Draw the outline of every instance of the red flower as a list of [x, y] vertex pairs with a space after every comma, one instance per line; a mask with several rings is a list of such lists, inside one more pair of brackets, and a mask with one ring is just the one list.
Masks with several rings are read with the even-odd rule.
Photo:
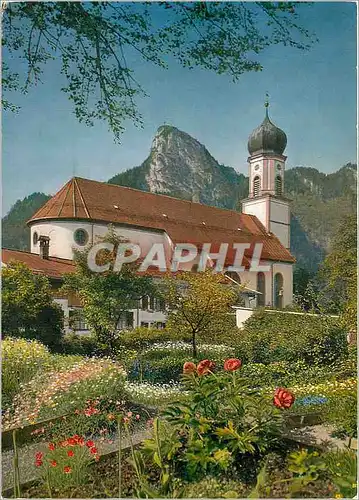
[[43, 463], [42, 460], [37, 460], [36, 459], [35, 464], [37, 467], [42, 466]]
[[67, 453], [68, 456], [70, 457], [74, 456], [74, 452], [71, 450], [70, 449]]
[[201, 376], [207, 374], [208, 372], [213, 370], [215, 366], [215, 363], [207, 359], [206, 360], [202, 360], [197, 366], [197, 374]]
[[240, 359], [234, 358], [229, 358], [231, 359], [227, 359], [224, 363], [224, 370], [227, 371], [235, 371], [239, 369], [241, 367], [242, 363]]
[[73, 446], [77, 444], [77, 440], [73, 437], [69, 437], [67, 441], [68, 445]]
[[55, 449], [55, 444], [53, 443], [49, 443], [48, 447], [50, 451], [54, 451]]
[[57, 466], [57, 462], [55, 460], [51, 460], [50, 463], [50, 464], [52, 467], [56, 467]]
[[64, 469], [63, 468], [65, 474], [70, 474], [72, 472], [72, 468], [69, 466], [65, 466]]
[[66, 440], [61, 442], [58, 444], [62, 447], [64, 447], [68, 446], [69, 442], [68, 444], [68, 440]]
[[86, 446], [89, 448], [95, 447], [94, 446], [95, 443], [93, 441], [89, 440], [86, 442]]
[[295, 400], [295, 396], [291, 392], [284, 388], [277, 388], [275, 391], [273, 402], [276, 407], [282, 409], [291, 407]]
[[95, 461], [98, 462], [100, 458], [100, 457], [97, 453], [94, 457]]
[[185, 362], [183, 366], [183, 373], [186, 374], [190, 374], [195, 372], [196, 370], [196, 365], [192, 362]]
[[77, 441], [77, 444], [80, 446], [84, 446], [85, 442], [84, 444], [84, 439], [81, 437], [79, 437]]
[[96, 455], [97, 453], [97, 448], [95, 447], [91, 447], [90, 450], [91, 454], [92, 454]]
[[36, 460], [41, 460], [43, 457], [43, 453], [41, 452], [37, 452], [35, 455]]

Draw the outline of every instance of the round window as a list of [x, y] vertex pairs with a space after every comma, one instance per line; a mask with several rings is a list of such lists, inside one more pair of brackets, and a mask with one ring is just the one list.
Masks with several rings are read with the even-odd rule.
[[257, 171], [258, 169], [259, 171], [259, 165], [257, 165], [259, 164], [255, 165], [254, 169]]
[[74, 239], [77, 245], [82, 246], [86, 245], [89, 239], [87, 231], [86, 231], [83, 229], [77, 229], [74, 234]]
[[35, 246], [38, 242], [38, 233], [35, 231], [33, 234], [33, 243]]

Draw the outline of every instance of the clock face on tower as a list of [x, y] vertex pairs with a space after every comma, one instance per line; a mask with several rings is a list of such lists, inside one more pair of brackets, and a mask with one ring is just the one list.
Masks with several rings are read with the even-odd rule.
[[258, 171], [260, 167], [257, 163], [257, 165], [255, 165], [254, 170], [257, 171]]

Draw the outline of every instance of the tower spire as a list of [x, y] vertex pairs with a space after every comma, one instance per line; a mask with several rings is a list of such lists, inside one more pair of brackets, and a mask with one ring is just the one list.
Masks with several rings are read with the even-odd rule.
[[266, 92], [265, 97], [265, 102], [264, 104], [266, 112], [266, 116], [268, 119], [268, 115], [269, 101], [269, 96], [268, 92]]

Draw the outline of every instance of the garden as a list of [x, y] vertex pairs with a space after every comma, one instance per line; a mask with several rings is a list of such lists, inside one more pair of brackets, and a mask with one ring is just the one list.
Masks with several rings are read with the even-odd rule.
[[[119, 333], [114, 342], [111, 357], [100, 353], [96, 336], [78, 337], [68, 334], [62, 341], [62, 352], [55, 352], [36, 340], [8, 337], [3, 340], [2, 375], [3, 425], [3, 495], [9, 497], [42, 498], [277, 498], [353, 498], [356, 494], [357, 383], [356, 378], [356, 347], [348, 346], [343, 328], [333, 318], [275, 314], [258, 310], [247, 322], [242, 331], [227, 327], [211, 337], [203, 333], [196, 340], [196, 353], [194, 357], [192, 337], [186, 331], [182, 336], [170, 330], [140, 329]], [[317, 426], [324, 427], [332, 443], [341, 443], [339, 447], [305, 439], [305, 434]], [[303, 437], [293, 437], [292, 431], [306, 429]]]
[[[223, 285], [223, 276], [210, 271], [165, 277], [156, 287], [152, 278], [138, 275], [129, 264], [119, 272], [91, 273], [87, 267], [86, 250], [75, 255], [76, 272], [63, 278], [63, 293], [75, 293], [81, 300], [90, 335], [63, 334], [62, 313], [54, 302], [49, 281], [18, 263], [9, 264], [2, 272], [2, 425], [2, 491], [4, 497], [46, 498], [354, 498], [357, 493], [357, 351], [347, 340], [348, 321], [354, 324], [356, 317], [351, 302], [340, 317], [306, 314], [296, 315], [258, 309], [239, 330], [235, 324], [231, 307], [238, 298], [238, 288]], [[132, 309], [139, 296], [157, 295], [166, 301], [168, 319], [164, 330], [144, 328], [118, 330], [118, 322], [124, 312]], [[114, 254], [102, 254], [100, 263], [114, 260]], [[111, 232], [105, 237], [112, 241], [116, 236]]]

